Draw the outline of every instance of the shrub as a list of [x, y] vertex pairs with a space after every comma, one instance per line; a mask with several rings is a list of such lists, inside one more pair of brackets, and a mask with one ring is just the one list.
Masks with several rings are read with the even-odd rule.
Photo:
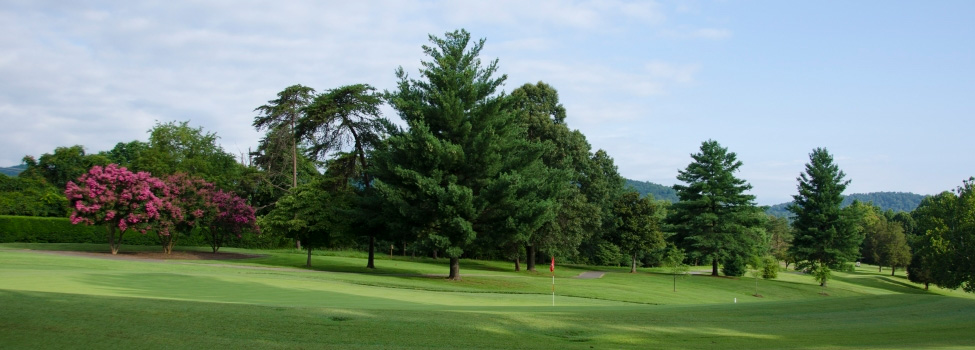
[[739, 277], [744, 275], [747, 271], [747, 262], [742, 257], [734, 256], [729, 258], [724, 261], [722, 269], [722, 273], [727, 276], [734, 276]]
[[[0, 215], [0, 243], [104, 243], [108, 240], [105, 226], [72, 225], [70, 219], [66, 218], [19, 216], [12, 216]], [[134, 231], [129, 231], [124, 235], [122, 243], [130, 245], [155, 245], [159, 244], [157, 235], [151, 231], [146, 234], [142, 234]], [[185, 239], [182, 245], [194, 246], [205, 245], [202, 235], [196, 234]]]
[[778, 261], [775, 257], [771, 256], [764, 256], [762, 263], [763, 268], [762, 271], [762, 278], [767, 279], [773, 279], [777, 278], [777, 273], [779, 269]]

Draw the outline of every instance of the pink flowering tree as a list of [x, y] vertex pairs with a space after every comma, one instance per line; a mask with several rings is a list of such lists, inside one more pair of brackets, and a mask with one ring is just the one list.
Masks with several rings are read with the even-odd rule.
[[172, 228], [156, 232], [165, 254], [171, 254], [173, 248], [179, 237], [191, 234], [194, 228], [207, 229], [217, 217], [217, 206], [213, 199], [216, 192], [214, 184], [208, 182], [203, 179], [180, 172], [165, 177], [164, 181], [169, 188], [169, 196], [162, 199], [171, 203], [173, 207], [179, 209], [172, 213], [176, 215], [161, 216], [160, 220], [161, 224]]
[[73, 224], [106, 225], [112, 255], [117, 254], [123, 235], [130, 230], [135, 230], [143, 234], [150, 230], [167, 233], [171, 227], [160, 219], [180, 217], [179, 209], [174, 207], [171, 201], [165, 199], [169, 197], [169, 188], [165, 183], [145, 172], [134, 173], [115, 164], [104, 166], [95, 166], [76, 180], [67, 182], [65, 193], [71, 209], [70, 219]]
[[239, 238], [244, 231], [258, 232], [258, 228], [256, 224], [255, 209], [234, 193], [218, 190], [213, 195], [212, 200], [217, 209], [215, 218], [210, 228], [207, 233], [207, 239], [211, 246], [215, 254], [223, 244], [232, 234]]

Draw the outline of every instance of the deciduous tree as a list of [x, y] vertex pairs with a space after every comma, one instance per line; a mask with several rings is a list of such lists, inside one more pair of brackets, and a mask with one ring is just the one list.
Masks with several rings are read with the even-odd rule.
[[172, 202], [165, 199], [169, 196], [169, 189], [165, 183], [145, 172], [133, 173], [112, 163], [104, 167], [95, 166], [76, 180], [68, 182], [65, 192], [71, 211], [70, 219], [73, 224], [105, 225], [112, 254], [117, 254], [124, 233], [131, 229], [145, 234], [150, 229], [167, 235], [171, 227], [159, 221], [167, 216], [180, 218], [179, 209], [173, 206]]
[[307, 184], [302, 184], [290, 190], [288, 194], [279, 199], [274, 209], [260, 219], [259, 224], [268, 231], [280, 233], [288, 237], [300, 240], [307, 251], [307, 259], [306, 266], [311, 267], [312, 249], [327, 247], [346, 231], [350, 216], [351, 196], [351, 189], [345, 178], [332, 176], [326, 171], [326, 175], [322, 176]]
[[225, 192], [221, 190], [216, 190], [212, 197], [213, 202], [216, 207], [216, 214], [211, 227], [206, 230], [207, 241], [211, 246], [213, 252], [216, 253], [224, 243], [229, 236], [233, 235], [239, 238], [241, 234], [248, 231], [257, 233], [259, 229], [256, 223], [255, 210], [252, 206], [248, 205], [244, 199], [231, 192]]
[[233, 190], [240, 181], [240, 176], [243, 166], [235, 161], [235, 157], [225, 152], [221, 146], [217, 144], [218, 136], [214, 133], [205, 131], [202, 127], [194, 128], [190, 127], [187, 121], [179, 122], [158, 123], [150, 130], [149, 147], [141, 153], [143, 158], [139, 163], [141, 168], [157, 176], [162, 176], [182, 172], [202, 178], [214, 184], [219, 188], [227, 190]]
[[924, 283], [931, 281], [940, 287], [952, 289], [961, 287], [967, 292], [975, 292], [975, 264], [972, 259], [975, 255], [975, 204], [975, 178], [970, 178], [953, 192], [945, 192], [933, 197], [926, 198], [916, 210], [914, 215], [917, 221], [917, 229], [920, 235], [917, 244], [920, 265], [909, 269], [909, 279]]
[[214, 185], [201, 178], [192, 176], [185, 173], [180, 172], [167, 176], [163, 180], [169, 189], [167, 197], [162, 199], [178, 209], [181, 214], [180, 220], [172, 220], [172, 230], [167, 231], [156, 231], [165, 254], [171, 254], [173, 247], [179, 238], [190, 234], [194, 229], [203, 228], [208, 229], [216, 217], [217, 207], [213, 199], [216, 190]]
[[620, 247], [631, 259], [631, 273], [636, 273], [637, 255], [661, 247], [665, 244], [663, 235], [659, 227], [659, 223], [655, 214], [657, 208], [651, 197], [641, 199], [638, 192], [626, 192], [614, 202], [613, 213], [616, 219], [615, 228], [610, 240]]

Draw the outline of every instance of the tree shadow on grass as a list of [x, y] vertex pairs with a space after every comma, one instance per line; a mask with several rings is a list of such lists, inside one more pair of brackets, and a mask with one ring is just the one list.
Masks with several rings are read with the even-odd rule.
[[268, 305], [303, 306], [340, 308], [355, 307], [384, 307], [397, 308], [408, 307], [414, 303], [393, 299], [379, 297], [358, 295], [352, 292], [341, 292], [331, 288], [316, 288], [316, 283], [327, 284], [331, 281], [308, 281], [295, 286], [283, 287], [275, 286], [276, 279], [258, 282], [230, 281], [217, 277], [187, 275], [172, 273], [133, 273], [131, 274], [81, 274], [76, 278], [82, 283], [107, 289], [118, 295], [149, 298], [174, 299], [205, 302], [238, 303]]
[[922, 287], [909, 282], [905, 282], [902, 277], [896, 277], [873, 275], [861, 275], [854, 277], [845, 277], [835, 276], [831, 278], [835, 280], [862, 286], [886, 290], [899, 293], [918, 294], [928, 294], [930, 291], [925, 291]]

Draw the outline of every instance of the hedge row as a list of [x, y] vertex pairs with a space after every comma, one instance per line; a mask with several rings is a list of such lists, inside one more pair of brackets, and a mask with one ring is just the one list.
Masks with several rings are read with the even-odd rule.
[[[68, 218], [19, 216], [0, 215], [0, 243], [108, 243], [106, 226], [73, 225]], [[244, 234], [240, 239], [233, 239], [225, 245], [230, 247], [253, 248], [276, 248], [288, 245], [288, 240], [280, 237], [273, 237], [265, 235]], [[151, 231], [145, 234], [134, 231], [129, 231], [123, 236], [122, 243], [129, 245], [159, 245], [158, 235]], [[177, 246], [209, 246], [202, 234], [191, 234], [179, 238]]]

